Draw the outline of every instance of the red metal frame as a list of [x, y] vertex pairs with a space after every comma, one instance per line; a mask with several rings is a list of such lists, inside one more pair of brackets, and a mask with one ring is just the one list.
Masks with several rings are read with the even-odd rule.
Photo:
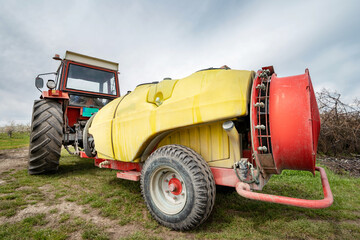
[[120, 171], [122, 172], [117, 172], [117, 178], [128, 180], [135, 181], [139, 181], [140, 179], [141, 172], [135, 171]]
[[[268, 124], [268, 111], [267, 107], [269, 99], [268, 88], [269, 90], [269, 83], [268, 79], [263, 79], [260, 74], [265, 70], [269, 70], [271, 75], [274, 71], [272, 66], [268, 67], [264, 67], [256, 73], [256, 77], [253, 82], [251, 93], [250, 112], [250, 125], [251, 141], [252, 153], [254, 153], [255, 160], [254, 162], [252, 157], [250, 158], [253, 165], [261, 167], [259, 160], [258, 155], [261, 154], [271, 153], [270, 144], [271, 138], [269, 129]], [[264, 125], [266, 130], [266, 135], [261, 134], [262, 130], [254, 128], [258, 125]], [[262, 95], [263, 93], [261, 89], [256, 87], [263, 84], [266, 85], [266, 94]], [[255, 105], [258, 103], [264, 103], [264, 110], [262, 111]], [[268, 147], [267, 151], [262, 151], [257, 149], [264, 146]], [[265, 116], [265, 122], [262, 121], [261, 115]]]
[[212, 171], [215, 182], [216, 185], [220, 185], [224, 186], [235, 187], [238, 182], [240, 182], [238, 178], [235, 173], [234, 169], [230, 168], [226, 168], [210, 167], [211, 171]]
[[258, 132], [255, 128], [255, 127], [258, 122], [258, 116], [256, 113], [256, 109], [254, 105], [258, 102], [258, 94], [259, 90], [257, 89], [256, 88], [257, 85], [261, 84], [261, 80], [259, 76], [261, 72], [261, 70], [260, 69], [257, 73], [256, 77], [254, 80], [252, 87], [251, 101], [250, 105], [251, 111], [251, 120], [250, 118], [251, 124], [251, 132], [252, 140], [251, 144], [253, 149], [253, 151], [257, 152], [257, 149], [259, 146]]
[[[139, 181], [140, 179], [141, 172], [142, 166], [140, 163], [124, 162], [113, 160], [106, 159], [102, 159], [95, 157], [94, 160], [94, 165], [98, 167], [111, 169], [120, 170], [120, 172], [117, 172], [117, 177], [123, 179], [134, 181]], [[83, 158], [89, 158], [84, 152], [80, 152], [80, 157]]]
[[[141, 163], [125, 162], [115, 160], [103, 159], [95, 157], [93, 157], [95, 166], [100, 167], [100, 164], [104, 162], [107, 164], [101, 164], [101, 168], [113, 169], [127, 172], [131, 172], [132, 175], [135, 172], [141, 173], [142, 167]], [[239, 180], [236, 175], [234, 171], [234, 169], [228, 168], [227, 168], [210, 167], [211, 170], [213, 174], [215, 182], [216, 185], [220, 185], [232, 187], [235, 187]], [[80, 157], [83, 158], [89, 158], [84, 152], [80, 152]]]
[[315, 169], [320, 172], [321, 179], [323, 190], [324, 198], [320, 200], [310, 200], [294, 198], [267, 194], [254, 192], [251, 192], [250, 187], [247, 183], [240, 182], [236, 184], [236, 189], [238, 194], [246, 198], [255, 200], [268, 202], [281, 204], [300, 207], [307, 208], [312, 208], [316, 209], [325, 208], [331, 206], [333, 202], [333, 196], [329, 184], [326, 173], [324, 169], [320, 167], [316, 167]]
[[50, 98], [57, 99], [61, 99], [68, 100], [69, 98], [69, 97], [68, 93], [64, 92], [60, 90], [50, 90], [46, 91], [43, 91], [42, 94], [42, 98], [45, 99]]
[[[62, 80], [62, 84], [60, 87], [61, 90], [69, 92], [79, 93], [83, 93], [93, 95], [103, 96], [113, 98], [113, 99], [119, 97], [120, 95], [120, 91], [118, 83], [118, 72], [116, 71], [98, 67], [93, 66], [85, 64], [75, 62], [71, 61], [65, 61], [65, 65], [63, 68]], [[66, 88], [67, 78], [68, 73], [68, 69], [70, 64], [78, 65], [103, 71], [114, 73], [115, 77], [115, 81], [117, 94], [115, 95], [106, 94], [94, 92], [83, 91], [79, 90], [71, 89]], [[64, 72], [65, 70], [66, 68], [66, 72]]]
[[[109, 163], [107, 164], [101, 165], [101, 168], [105, 168], [118, 170], [125, 171], [130, 171], [134, 170], [140, 172], [141, 172], [142, 167], [140, 163], [129, 162], [125, 162], [114, 160], [105, 159], [97, 158], [95, 156], [94, 161], [95, 166], [100, 167], [100, 163], [107, 161]], [[80, 152], [80, 157], [83, 158], [89, 158], [84, 152]]]

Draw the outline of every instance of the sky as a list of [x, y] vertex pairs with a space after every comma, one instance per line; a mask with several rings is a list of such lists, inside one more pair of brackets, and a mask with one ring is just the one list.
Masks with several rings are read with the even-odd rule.
[[354, 99], [360, 97], [360, 13], [360, 1], [335, 1], [331, 0], [321, 1], [217, 1], [213, 0], [183, 1], [112, 1], [108, 0], [98, 1], [40, 1], [36, 0], [26, 1], [0, 0], [0, 112], [0, 126], [13, 121], [20, 123], [30, 123], [33, 101], [39, 99], [40, 93], [34, 85], [37, 74], [56, 71], [59, 62], [52, 59], [55, 53], [62, 55], [68, 50], [120, 63], [119, 64], [121, 94], [134, 89], [139, 83], [160, 81], [165, 77], [176, 79], [185, 77], [200, 69], [227, 65], [233, 69], [248, 70], [257, 70], [264, 66], [273, 65], [279, 77], [302, 74], [308, 68], [316, 92], [324, 88], [340, 93], [344, 101], [349, 103]]

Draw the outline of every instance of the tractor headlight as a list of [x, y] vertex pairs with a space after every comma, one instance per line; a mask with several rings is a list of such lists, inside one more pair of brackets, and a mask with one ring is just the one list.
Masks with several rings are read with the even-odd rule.
[[51, 90], [55, 88], [56, 86], [55, 81], [53, 80], [48, 80], [46, 86], [47, 84], [47, 87]]

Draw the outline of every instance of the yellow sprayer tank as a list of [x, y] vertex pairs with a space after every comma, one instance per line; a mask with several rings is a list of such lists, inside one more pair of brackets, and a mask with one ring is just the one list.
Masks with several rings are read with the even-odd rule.
[[[139, 161], [142, 153], [153, 138], [162, 133], [170, 134], [175, 131], [187, 127], [225, 120], [241, 116], [248, 115], [248, 107], [251, 83], [255, 75], [254, 71], [215, 69], [199, 71], [185, 78], [177, 80], [164, 80], [158, 83], [143, 84], [136, 87], [134, 91], [113, 101], [104, 107], [94, 118], [89, 131], [94, 137], [98, 157], [102, 158], [118, 160], [126, 162]], [[222, 137], [221, 131], [215, 138]]]

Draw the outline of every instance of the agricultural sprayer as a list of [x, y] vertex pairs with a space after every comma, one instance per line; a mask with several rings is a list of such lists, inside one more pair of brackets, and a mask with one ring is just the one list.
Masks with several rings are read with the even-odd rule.
[[[226, 66], [201, 70], [181, 79], [166, 78], [161, 81], [141, 84], [132, 91], [120, 97], [118, 79], [118, 64], [67, 51], [65, 59], [55, 56], [62, 63], [55, 74], [57, 81], [47, 81], [48, 90], [42, 92], [41, 100], [36, 100], [34, 104], [30, 145], [29, 174], [38, 174], [58, 170], [61, 145], [73, 153], [82, 157], [94, 159], [96, 167], [118, 169], [117, 178], [139, 181], [145, 202], [152, 216], [161, 224], [176, 230], [187, 230], [202, 224], [209, 216], [215, 203], [216, 185], [234, 187], [241, 196], [251, 199], [308, 208], [325, 208], [332, 204], [333, 198], [324, 169], [315, 166], [320, 123], [319, 113], [308, 69], [303, 74], [289, 77], [277, 77], [273, 67], [265, 67], [257, 71], [233, 70]], [[309, 171], [315, 175], [315, 170], [320, 172], [324, 196], [322, 200], [309, 200], [264, 194], [252, 190], [261, 190], [273, 174], [280, 174], [283, 169], [302, 170]], [[36, 87], [42, 87], [43, 82], [39, 75], [36, 80]], [[75, 147], [73, 152], [68, 149], [69, 144]]]

